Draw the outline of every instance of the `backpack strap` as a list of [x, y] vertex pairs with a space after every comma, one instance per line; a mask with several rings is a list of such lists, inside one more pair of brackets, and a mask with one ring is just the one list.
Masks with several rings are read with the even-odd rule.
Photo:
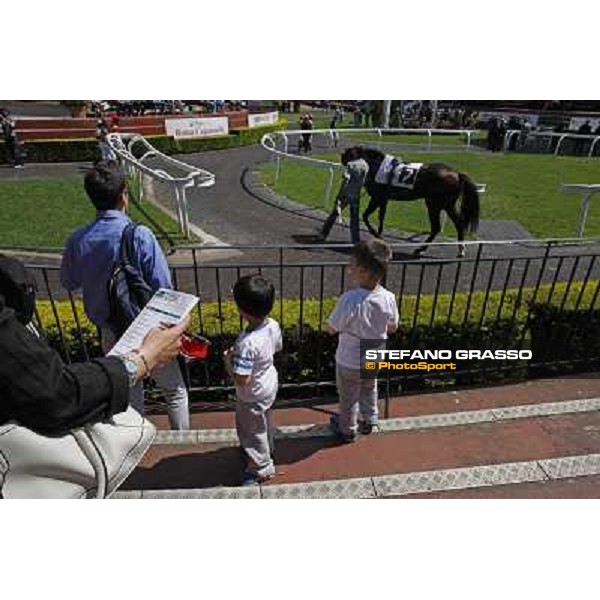
[[124, 229], [121, 238], [119, 257], [119, 261], [122, 266], [131, 265], [134, 254], [134, 243], [135, 231], [139, 224], [131, 222]]

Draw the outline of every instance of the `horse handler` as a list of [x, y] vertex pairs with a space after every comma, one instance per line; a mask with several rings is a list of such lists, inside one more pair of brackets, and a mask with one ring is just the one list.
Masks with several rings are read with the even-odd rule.
[[319, 232], [320, 236], [323, 242], [327, 238], [337, 218], [341, 217], [342, 212], [349, 204], [350, 210], [350, 227], [352, 244], [357, 244], [360, 240], [360, 195], [369, 170], [369, 165], [364, 159], [359, 158], [354, 160], [347, 162], [340, 189], [337, 195], [334, 208], [326, 220]]

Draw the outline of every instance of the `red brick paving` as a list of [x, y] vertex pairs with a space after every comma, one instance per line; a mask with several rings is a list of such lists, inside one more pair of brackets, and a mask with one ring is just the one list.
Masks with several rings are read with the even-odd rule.
[[[402, 417], [509, 406], [573, 400], [600, 396], [600, 375], [595, 374], [582, 377], [568, 377], [557, 379], [535, 380], [513, 385], [426, 394], [416, 394], [403, 396], [392, 399], [390, 403], [390, 417]], [[292, 408], [274, 410], [276, 426], [313, 423], [327, 423], [330, 413], [336, 409], [336, 405], [332, 404], [311, 408]], [[191, 416], [192, 429], [234, 428], [234, 417], [232, 412], [195, 414]], [[168, 428], [167, 416], [159, 415], [150, 418], [160, 428]]]
[[[572, 415], [522, 419], [511, 421], [416, 431], [407, 431], [362, 437], [356, 444], [339, 446], [329, 438], [289, 439], [278, 441], [276, 449], [278, 475], [272, 483], [290, 483], [392, 474], [407, 472], [466, 467], [477, 465], [541, 459], [600, 452], [600, 413], [584, 413]], [[221, 485], [237, 485], [239, 476], [238, 448], [214, 444], [198, 446], [154, 446], [147, 454], [140, 466], [129, 479], [124, 489], [200, 488]]]

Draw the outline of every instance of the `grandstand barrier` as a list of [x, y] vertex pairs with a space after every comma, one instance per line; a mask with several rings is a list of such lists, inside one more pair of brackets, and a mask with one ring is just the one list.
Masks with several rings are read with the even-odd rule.
[[[449, 243], [429, 243], [430, 254], [418, 259], [411, 257], [414, 243], [392, 244], [394, 255], [388, 269], [385, 284], [398, 298], [401, 328], [390, 340], [390, 348], [505, 348], [534, 350], [533, 363], [496, 360], [471, 366], [447, 379], [427, 373], [389, 374], [381, 379], [380, 393], [384, 399], [408, 390], [429, 390], [438, 386], [466, 386], [535, 376], [536, 369], [568, 369], [595, 370], [600, 364], [600, 277], [600, 240], [533, 240], [491, 242], [465, 242], [472, 249], [467, 258], [457, 259]], [[349, 245], [238, 246], [244, 261], [221, 259], [218, 246], [190, 246], [178, 249], [188, 260], [171, 263], [173, 286], [201, 297], [193, 315], [194, 328], [213, 341], [213, 353], [209, 362], [188, 366], [193, 410], [217, 410], [232, 406], [233, 387], [222, 367], [221, 353], [239, 335], [243, 325], [233, 301], [232, 286], [241, 275], [259, 272], [273, 282], [278, 297], [271, 315], [281, 323], [284, 334], [284, 350], [277, 358], [281, 384], [278, 406], [290, 401], [307, 405], [335, 390], [335, 338], [321, 332], [338, 295], [348, 288], [346, 273]], [[34, 321], [66, 360], [86, 360], [100, 353], [98, 332], [84, 317], [80, 297], [61, 288], [58, 266], [29, 263], [40, 287]]]
[[[71, 118], [67, 117], [53, 118], [38, 118], [16, 117], [16, 130], [20, 139], [24, 141], [32, 140], [81, 139], [94, 139], [96, 135], [97, 118]], [[186, 118], [214, 118], [227, 117], [230, 131], [248, 127], [249, 112], [245, 110], [214, 113], [185, 113], [169, 115], [151, 115], [119, 118], [119, 133], [135, 133], [146, 136], [166, 135], [165, 121], [169, 119]]]
[[[138, 199], [141, 203], [144, 195], [143, 177], [147, 176], [152, 180], [162, 182], [168, 186], [175, 201], [177, 219], [182, 234], [189, 239], [190, 235], [189, 209], [186, 191], [190, 187], [202, 188], [209, 187], [215, 184], [215, 176], [208, 171], [187, 164], [163, 153], [152, 146], [143, 136], [135, 134], [122, 134], [112, 133], [107, 136], [108, 143], [129, 176], [137, 181]], [[149, 159], [158, 159], [163, 168], [153, 167], [148, 164]], [[176, 175], [177, 171], [182, 174]]]

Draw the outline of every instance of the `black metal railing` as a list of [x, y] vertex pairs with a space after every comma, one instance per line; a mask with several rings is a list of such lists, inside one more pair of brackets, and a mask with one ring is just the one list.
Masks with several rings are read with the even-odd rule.
[[[600, 240], [527, 241], [468, 243], [467, 258], [457, 259], [455, 244], [433, 244], [424, 258], [412, 256], [413, 244], [393, 245], [394, 257], [389, 266], [385, 284], [397, 297], [401, 323], [399, 331], [390, 338], [389, 347], [468, 348], [533, 348], [533, 360], [528, 363], [504, 361], [470, 362], [467, 370], [448, 375], [387, 375], [381, 388], [388, 396], [407, 389], [430, 389], [435, 386], [484, 384], [512, 377], [520, 378], [553, 372], [574, 372], [598, 368], [600, 349], [590, 333], [597, 331], [597, 302], [600, 290], [599, 275]], [[232, 389], [220, 362], [221, 351], [233, 342], [243, 327], [231, 296], [234, 282], [241, 276], [255, 271], [272, 280], [278, 295], [272, 316], [279, 321], [284, 332], [284, 350], [277, 359], [284, 402], [309, 402], [334, 390], [336, 340], [321, 331], [338, 297], [350, 284], [345, 272], [350, 246], [296, 246], [180, 247], [172, 258], [172, 277], [175, 288], [198, 295], [200, 299], [194, 314], [194, 328], [213, 341], [213, 356], [206, 363], [185, 365], [196, 407], [221, 407], [228, 404]], [[29, 263], [39, 287], [35, 319], [40, 330], [67, 360], [86, 360], [100, 353], [99, 333], [86, 318], [80, 297], [66, 292], [59, 283], [58, 266]]]

